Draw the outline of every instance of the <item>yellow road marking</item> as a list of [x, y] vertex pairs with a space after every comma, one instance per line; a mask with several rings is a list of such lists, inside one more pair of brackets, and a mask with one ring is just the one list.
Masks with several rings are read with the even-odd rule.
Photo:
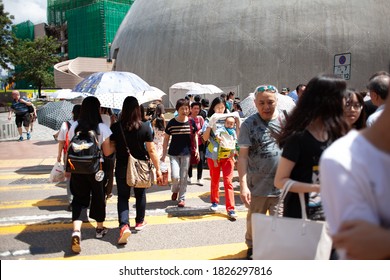
[[47, 157], [49, 158], [37, 159], [17, 159], [19, 160], [6, 159], [0, 160], [0, 168], [12, 168], [29, 167], [41, 165], [49, 165], [53, 166], [56, 161], [56, 157]]
[[25, 175], [27, 174], [23, 174], [7, 173], [9, 174], [4, 174], [0, 175], [0, 180], [20, 179], [45, 179], [45, 178], [49, 179], [50, 174], [31, 174]]
[[29, 200], [9, 201], [4, 201], [0, 203], [0, 210], [8, 209], [23, 208], [38, 207], [57, 206], [61, 206], [69, 204], [64, 200], [60, 199], [46, 199], [44, 200]]
[[21, 185], [16, 185], [0, 186], [0, 192], [12, 192], [17, 191], [36, 190], [46, 190], [56, 188], [66, 188], [66, 184], [65, 183], [61, 183], [56, 185], [50, 184], [41, 184]]
[[[247, 247], [244, 243], [232, 243], [230, 244], [225, 244], [204, 246], [185, 248], [166, 249], [160, 250], [140, 251], [136, 251], [114, 254], [104, 254], [84, 256], [80, 255], [64, 258], [68, 260], [212, 260], [235, 259], [245, 259]], [[62, 258], [45, 258], [45, 260], [64, 260], [63, 256]]]
[[[68, 230], [72, 230], [72, 224], [70, 220], [68, 223], [37, 224], [26, 225], [0, 226], [0, 235], [19, 234], [23, 232], [40, 232]], [[173, 224], [185, 222], [191, 222], [208, 221], [221, 220], [221, 218], [227, 218], [227, 216], [221, 213], [217, 213], [213, 214], [202, 215], [196, 216], [191, 216], [173, 217], [168, 215], [156, 216], [147, 216], [146, 218], [148, 225]], [[103, 224], [108, 228], [114, 229], [118, 227], [118, 221], [114, 220], [108, 220]], [[246, 218], [246, 212], [237, 212], [238, 218], [236, 219], [241, 219]], [[83, 224], [83, 228], [94, 228], [93, 224], [89, 222]]]
[[[0, 202], [0, 210], [8, 209], [23, 208], [37, 207], [56, 206], [60, 206], [69, 205], [65, 197], [62, 199], [55, 199], [33, 200], [7, 201]], [[160, 194], [154, 193], [147, 193], [147, 202], [161, 202], [165, 201], [170, 200], [170, 193], [164, 193]], [[190, 192], [186, 194], [186, 199], [201, 198], [210, 196], [210, 192]], [[108, 199], [108, 204], [117, 204], [116, 196], [115, 196], [109, 200]], [[219, 197], [224, 196], [224, 192], [221, 192]], [[237, 190], [234, 194], [240, 194]], [[132, 200], [133, 198], [129, 198]]]

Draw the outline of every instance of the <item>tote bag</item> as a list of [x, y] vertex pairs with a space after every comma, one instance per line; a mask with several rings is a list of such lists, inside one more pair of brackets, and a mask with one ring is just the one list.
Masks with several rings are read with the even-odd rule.
[[153, 175], [152, 164], [147, 160], [140, 160], [133, 157], [129, 151], [126, 179], [127, 185], [130, 186], [137, 188], [149, 188], [152, 184], [153, 179]]
[[131, 154], [130, 149], [127, 143], [122, 126], [120, 125], [122, 135], [128, 154], [128, 161], [126, 173], [126, 182], [128, 186], [138, 188], [148, 188], [152, 185], [153, 179], [153, 166], [149, 159], [147, 160], [142, 160], [134, 158]]
[[[258, 213], [252, 213], [253, 259], [262, 260], [329, 260], [332, 244], [331, 238], [328, 233], [326, 223], [321, 221], [312, 221], [307, 219], [303, 194], [299, 193], [302, 215], [301, 219], [282, 217], [277, 216], [277, 210], [274, 215], [270, 216]], [[294, 181], [290, 180], [285, 184], [277, 206], [279, 208]]]

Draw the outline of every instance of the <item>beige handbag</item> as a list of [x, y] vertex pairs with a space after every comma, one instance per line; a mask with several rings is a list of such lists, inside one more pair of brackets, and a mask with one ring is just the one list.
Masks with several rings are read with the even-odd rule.
[[257, 213], [252, 213], [253, 259], [260, 260], [315, 260], [329, 260], [332, 246], [331, 238], [328, 233], [327, 227], [325, 222], [308, 220], [306, 214], [304, 198], [302, 193], [299, 193], [302, 215], [302, 219], [283, 217], [278, 217], [277, 215], [279, 208], [287, 193], [294, 181], [288, 180], [285, 184], [277, 206], [278, 208], [273, 216]]
[[121, 130], [128, 154], [128, 160], [126, 176], [126, 181], [128, 186], [138, 188], [148, 188], [152, 185], [153, 179], [153, 166], [150, 160], [140, 160], [133, 157], [130, 152], [123, 130], [122, 126], [120, 125]]

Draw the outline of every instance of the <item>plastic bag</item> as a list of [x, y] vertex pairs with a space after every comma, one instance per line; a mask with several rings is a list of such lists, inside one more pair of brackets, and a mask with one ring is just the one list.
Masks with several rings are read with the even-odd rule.
[[160, 186], [168, 186], [168, 165], [164, 162], [160, 162], [160, 169], [162, 173], [163, 179], [159, 185]]
[[50, 173], [49, 181], [53, 183], [58, 182], [64, 181], [65, 179], [65, 174], [63, 165], [59, 162], [56, 162], [53, 167]]

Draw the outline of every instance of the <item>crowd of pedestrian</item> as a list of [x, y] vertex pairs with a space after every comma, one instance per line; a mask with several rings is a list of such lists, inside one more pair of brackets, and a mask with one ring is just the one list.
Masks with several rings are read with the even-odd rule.
[[[263, 84], [256, 87], [253, 94], [256, 113], [244, 119], [239, 99], [233, 91], [210, 100], [197, 96], [188, 96], [177, 101], [174, 119], [166, 120], [164, 106], [160, 103], [150, 105], [146, 112], [134, 97], [127, 97], [118, 118], [109, 108], [101, 108], [98, 99], [93, 97], [84, 98], [82, 105], [74, 105], [72, 120], [63, 124], [57, 137], [59, 143], [57, 161], [66, 163], [67, 144], [78, 131], [91, 129], [97, 131], [98, 144], [102, 151], [104, 180], [97, 180], [95, 175], [85, 174], [66, 174], [69, 204], [68, 210], [73, 212], [72, 252], [81, 252], [81, 229], [83, 221], [87, 220], [87, 209], [90, 208], [89, 217], [97, 221], [96, 238], [103, 238], [109, 229], [104, 227], [106, 200], [112, 196], [114, 176], [118, 195], [117, 205], [119, 230], [118, 244], [125, 245], [131, 233], [129, 217], [129, 199], [133, 190], [136, 202], [135, 230], [140, 231], [146, 226], [145, 212], [147, 203], [146, 189], [127, 185], [126, 172], [129, 154], [140, 160], [150, 160], [154, 165], [157, 182], [162, 182], [161, 165], [169, 161], [171, 173], [171, 200], [177, 201], [177, 207], [186, 207], [187, 184], [204, 185], [203, 176], [206, 166], [210, 176], [210, 211], [217, 211], [220, 207], [220, 188], [221, 170], [225, 195], [224, 206], [228, 218], [234, 221], [237, 217], [233, 181], [233, 172], [236, 167], [239, 175], [240, 199], [248, 209], [246, 222], [245, 241], [248, 248], [247, 258], [251, 259], [253, 252], [253, 242], [251, 217], [253, 213], [275, 214], [286, 217], [301, 218], [301, 203], [298, 194], [303, 192], [306, 211], [310, 219], [327, 221], [334, 243], [331, 259], [360, 259], [364, 258], [381, 259], [390, 257], [390, 217], [386, 201], [390, 196], [388, 168], [390, 164], [390, 108], [389, 93], [390, 75], [382, 70], [369, 78], [367, 90], [360, 91], [350, 88], [345, 80], [332, 75], [317, 75], [306, 84], [300, 84], [292, 91], [285, 87], [280, 91], [272, 84]], [[22, 125], [27, 133], [27, 139], [31, 138], [31, 122], [36, 112], [29, 100], [21, 98], [19, 91], [12, 91], [13, 100], [9, 120], [15, 112], [17, 125], [20, 136], [18, 140], [23, 142]], [[284, 200], [282, 208], [276, 209], [281, 191], [288, 182], [292, 186]], [[369, 111], [368, 103], [375, 106], [375, 111]], [[197, 179], [192, 180], [194, 167]]]

